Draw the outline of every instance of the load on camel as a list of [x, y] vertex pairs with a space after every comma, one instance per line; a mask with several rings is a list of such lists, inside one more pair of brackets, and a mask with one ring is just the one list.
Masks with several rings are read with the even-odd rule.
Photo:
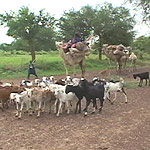
[[109, 59], [109, 63], [111, 66], [111, 60], [116, 62], [117, 64], [117, 71], [118, 71], [120, 72], [122, 67], [125, 67], [126, 63], [130, 53], [130, 50], [121, 44], [119, 45], [113, 45], [103, 44], [103, 49], [102, 49], [104, 53]]
[[73, 72], [75, 75], [75, 69], [76, 65], [79, 65], [81, 69], [82, 75], [83, 78], [85, 74], [85, 56], [89, 56], [90, 54], [90, 49], [87, 43], [83, 41], [84, 42], [79, 42], [74, 45], [74, 46], [67, 49], [65, 48], [67, 43], [60, 42], [56, 42], [56, 46], [59, 50], [61, 58], [62, 57], [64, 65], [66, 71], [66, 75], [68, 75], [69, 71], [68, 73], [68, 68], [66, 67], [71, 66], [73, 67]]

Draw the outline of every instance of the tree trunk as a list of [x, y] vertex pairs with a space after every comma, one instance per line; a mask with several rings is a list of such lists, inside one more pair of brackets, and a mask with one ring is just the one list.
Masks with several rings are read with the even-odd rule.
[[35, 52], [35, 48], [34, 43], [31, 39], [27, 42], [29, 43], [29, 47], [32, 49], [30, 49], [32, 60], [32, 61], [36, 59]]
[[[101, 41], [101, 38], [99, 38], [99, 60], [102, 60], [102, 41]], [[100, 37], [100, 36], [99, 36]]]
[[102, 56], [101, 47], [99, 49], [99, 60], [102, 60]]
[[35, 52], [35, 50], [33, 49], [31, 49], [31, 53], [32, 61], [36, 59]]

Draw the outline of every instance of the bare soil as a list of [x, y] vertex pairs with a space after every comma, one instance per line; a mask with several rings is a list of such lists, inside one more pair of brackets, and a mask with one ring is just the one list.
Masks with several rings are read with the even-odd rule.
[[[137, 87], [138, 88], [132, 89], [126, 89], [128, 97], [128, 102], [126, 105], [124, 102], [124, 97], [119, 93], [116, 101], [113, 106], [106, 100], [101, 114], [98, 113], [94, 114], [90, 114], [89, 113], [87, 117], [83, 117], [83, 112], [75, 115], [73, 111], [68, 116], [65, 112], [58, 117], [56, 117], [54, 113], [50, 114], [46, 112], [41, 114], [41, 117], [37, 119], [35, 115], [29, 117], [28, 114], [23, 114], [22, 119], [18, 120], [15, 116], [15, 110], [13, 106], [4, 112], [0, 112], [0, 149], [7, 150], [150, 150], [150, 86]], [[94, 71], [86, 72], [86, 76], [89, 80], [98, 75], [104, 78], [106, 78], [112, 75], [116, 75], [116, 72], [113, 70], [107, 70], [103, 71]], [[125, 71], [122, 72], [120, 76], [122, 76], [126, 80], [134, 80], [131, 72]], [[150, 68], [144, 68], [138, 68], [136, 72], [150, 71]], [[12, 81], [17, 84], [22, 80], [20, 78], [15, 80], [3, 80], [10, 82]], [[64, 75], [56, 77], [64, 77]], [[84, 106], [84, 99], [83, 104]]]

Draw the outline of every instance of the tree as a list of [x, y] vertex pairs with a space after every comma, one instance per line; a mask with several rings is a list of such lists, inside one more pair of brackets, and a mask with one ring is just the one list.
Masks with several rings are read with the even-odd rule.
[[96, 12], [94, 18], [92, 22], [93, 29], [95, 34], [99, 36], [99, 57], [101, 60], [102, 48], [102, 44], [122, 44], [126, 46], [130, 45], [134, 36], [133, 28], [135, 23], [134, 19], [130, 15], [129, 10], [123, 7], [113, 7], [112, 4], [106, 3], [104, 5], [100, 6], [96, 9]]
[[99, 57], [101, 60], [101, 51], [102, 45], [103, 43], [114, 44], [124, 44], [125, 46], [129, 45], [132, 40], [134, 35], [133, 28], [135, 22], [133, 18], [133, 17], [130, 16], [129, 10], [124, 8], [125, 7], [119, 7], [113, 8], [112, 4], [106, 3], [105, 4], [101, 6], [97, 6], [94, 10], [91, 6], [87, 6], [83, 7], [78, 11], [71, 10], [67, 13], [65, 12], [63, 16], [60, 18], [60, 22], [58, 24], [59, 29], [60, 27], [60, 31], [63, 36], [62, 36], [66, 42], [67, 41], [71, 38], [76, 31], [80, 33], [83, 39], [87, 38], [92, 31], [94, 34], [99, 36], [99, 41], [98, 45], [99, 53]]
[[143, 20], [146, 21], [150, 26], [150, 0], [126, 0], [133, 4], [137, 7], [143, 10]]
[[0, 21], [1, 25], [5, 25], [9, 28], [7, 34], [8, 36], [12, 36], [17, 42], [17, 40], [21, 40], [23, 42], [28, 44], [27, 47], [31, 53], [32, 59], [33, 61], [35, 58], [35, 50], [44, 50], [42, 49], [53, 47], [54, 49], [55, 37], [54, 27], [55, 23], [55, 18], [50, 16], [48, 13], [44, 13], [44, 10], [39, 11], [39, 14], [37, 15], [30, 11], [28, 7], [23, 7], [16, 13], [11, 11], [10, 13], [2, 14], [0, 16]]
[[150, 53], [150, 37], [148, 37], [142, 36], [137, 38], [133, 41], [132, 46], [134, 50], [139, 50], [145, 52]]
[[69, 40], [73, 37], [76, 32], [80, 33], [82, 39], [84, 40], [88, 36], [92, 29], [92, 28], [89, 23], [89, 21], [91, 21], [92, 16], [93, 18], [94, 13], [91, 7], [89, 6], [85, 6], [85, 7], [78, 11], [73, 10], [75, 9], [69, 10], [69, 12], [64, 12], [63, 16], [59, 19], [59, 21], [57, 25], [60, 30], [59, 32], [64, 41], [68, 41]]

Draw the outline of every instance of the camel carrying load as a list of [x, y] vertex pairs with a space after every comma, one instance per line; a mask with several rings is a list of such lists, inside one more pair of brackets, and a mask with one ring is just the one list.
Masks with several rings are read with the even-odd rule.
[[111, 66], [110, 60], [111, 62], [111, 60], [116, 62], [117, 64], [117, 71], [121, 71], [122, 66], [126, 67], [125, 66], [127, 61], [130, 54], [131, 49], [129, 48], [131, 47], [126, 47], [121, 44], [119, 45], [113, 45], [103, 44], [103, 49], [102, 49], [104, 53], [109, 59], [109, 63]]
[[65, 47], [67, 43], [60, 42], [56, 42], [56, 46], [59, 50], [61, 58], [62, 57], [64, 64], [65, 69], [66, 71], [66, 75], [68, 75], [68, 71], [67, 67], [68, 65], [73, 67], [74, 71], [74, 75], [75, 73], [75, 66], [78, 65], [80, 66], [82, 74], [82, 77], [84, 77], [85, 71], [85, 57], [90, 55], [90, 49], [87, 43], [85, 42], [80, 42], [76, 43], [75, 47], [68, 48], [66, 51], [64, 48]]

